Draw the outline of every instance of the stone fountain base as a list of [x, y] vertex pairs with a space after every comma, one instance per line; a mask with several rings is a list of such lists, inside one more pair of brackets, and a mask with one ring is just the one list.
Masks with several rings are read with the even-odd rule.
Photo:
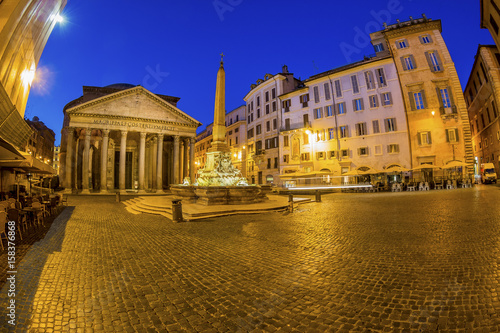
[[252, 204], [262, 202], [268, 199], [266, 195], [269, 192], [267, 187], [263, 184], [263, 188], [257, 185], [243, 186], [215, 186], [171, 185], [170, 188], [176, 199], [180, 199], [187, 203], [194, 203], [207, 206], [214, 205], [231, 205]]

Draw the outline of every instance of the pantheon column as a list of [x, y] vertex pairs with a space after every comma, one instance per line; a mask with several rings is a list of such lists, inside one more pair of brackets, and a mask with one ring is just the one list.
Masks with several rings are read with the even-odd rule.
[[157, 167], [157, 138], [156, 135], [153, 139], [151, 146], [151, 167], [152, 165], [151, 172], [152, 170], [151, 177], [151, 183], [152, 187], [151, 187], [153, 191], [156, 191], [157, 185], [156, 179]]
[[188, 177], [188, 150], [189, 138], [185, 138], [184, 140], [184, 144], [183, 163], [183, 178], [181, 179], [181, 183], [185, 177]]
[[149, 162], [147, 164], [146, 163], [145, 172], [145, 188], [149, 189], [150, 187], [150, 173], [151, 167], [150, 162], [149, 164], [150, 158], [150, 143], [146, 141], [145, 160]]
[[139, 159], [139, 192], [144, 192], [145, 188], [145, 184], [144, 186], [145, 180], [145, 161], [146, 137], [147, 133], [145, 132], [141, 132], [140, 135]]
[[156, 172], [157, 178], [157, 190], [159, 191], [163, 191], [163, 176], [162, 178], [163, 172], [162, 164], [163, 160], [163, 139], [164, 135], [160, 133], [158, 134], [157, 155], [157, 174]]
[[119, 175], [119, 190], [121, 191], [125, 191], [125, 183], [126, 161], [126, 151], [127, 135], [127, 131], [123, 130], [121, 132], [120, 154]]
[[71, 192], [72, 187], [72, 183], [73, 157], [74, 135], [74, 129], [72, 128], [67, 128], [67, 139], [66, 158], [66, 162], [65, 169], [66, 167], [65, 182], [65, 187], [67, 192]]
[[91, 136], [91, 129], [87, 128], [85, 132], [85, 139], [83, 156], [82, 173], [82, 194], [86, 194], [90, 193], [89, 188], [89, 166], [90, 168], [89, 161], [90, 144]]
[[179, 184], [179, 174], [180, 170], [179, 165], [179, 145], [180, 137], [177, 135], [174, 136], [174, 144], [173, 163], [174, 175], [173, 184]]
[[105, 192], [107, 189], [107, 165], [108, 155], [109, 133], [109, 129], [105, 129], [101, 131], [103, 136], [102, 142], [101, 155], [101, 160], [100, 181], [100, 192]]
[[195, 167], [195, 143], [196, 139], [194, 138], [190, 138], [190, 154], [189, 173], [191, 181], [191, 183], [194, 183], [195, 181], [195, 173], [194, 175]]

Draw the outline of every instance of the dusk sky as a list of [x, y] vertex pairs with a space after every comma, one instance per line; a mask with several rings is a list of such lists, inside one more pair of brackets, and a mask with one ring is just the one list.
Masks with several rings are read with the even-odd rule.
[[219, 0], [164, 1], [69, 0], [63, 14], [66, 21], [55, 27], [43, 52], [28, 102], [25, 117], [37, 116], [56, 133], [56, 146], [60, 141], [64, 105], [82, 95], [82, 86], [104, 86], [116, 83], [127, 83], [141, 85], [155, 93], [180, 97], [178, 108], [203, 123], [198, 132], [213, 120], [216, 76], [221, 52], [225, 53], [226, 87], [226, 106], [227, 112], [244, 104], [243, 97], [250, 91], [250, 85], [267, 73], [277, 74], [285, 63], [297, 78], [305, 79], [312, 75], [356, 61], [374, 52], [366, 33], [382, 29], [382, 22], [395, 23], [397, 18], [404, 22], [411, 16], [418, 18], [424, 13], [433, 20], [442, 19], [444, 39], [450, 51], [463, 87], [468, 79], [478, 44], [494, 44], [489, 31], [480, 28], [480, 15], [479, 0], [441, 0], [335, 1], [327, 0], [305, 1]]

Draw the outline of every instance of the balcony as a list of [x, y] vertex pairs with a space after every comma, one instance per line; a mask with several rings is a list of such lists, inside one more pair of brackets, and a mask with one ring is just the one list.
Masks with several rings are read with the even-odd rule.
[[280, 128], [280, 132], [284, 132], [294, 130], [300, 129], [304, 129], [311, 128], [311, 123], [310, 121], [306, 122], [300, 121], [302, 122], [292, 123], [288, 126], [285, 126]]

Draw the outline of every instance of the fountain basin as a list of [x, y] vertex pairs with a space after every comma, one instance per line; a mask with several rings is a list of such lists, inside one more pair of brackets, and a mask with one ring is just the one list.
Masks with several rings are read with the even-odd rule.
[[260, 198], [260, 194], [261, 190], [258, 186], [228, 186], [228, 204], [249, 204], [258, 202], [262, 201]]
[[228, 191], [227, 187], [223, 186], [195, 186], [195, 193], [197, 197], [196, 204], [209, 205], [224, 205], [228, 203]]
[[268, 200], [266, 194], [271, 191], [270, 186], [264, 185], [264, 189], [259, 186], [252, 185], [250, 186], [205, 186], [183, 185], [171, 185], [170, 189], [175, 197], [175, 199], [179, 199], [186, 203], [194, 203], [202, 205], [225, 205], [252, 204]]
[[188, 203], [196, 203], [197, 199], [197, 197], [195, 193], [195, 186], [191, 185], [171, 185], [170, 189], [176, 199], [179, 199], [183, 201], [181, 202]]

